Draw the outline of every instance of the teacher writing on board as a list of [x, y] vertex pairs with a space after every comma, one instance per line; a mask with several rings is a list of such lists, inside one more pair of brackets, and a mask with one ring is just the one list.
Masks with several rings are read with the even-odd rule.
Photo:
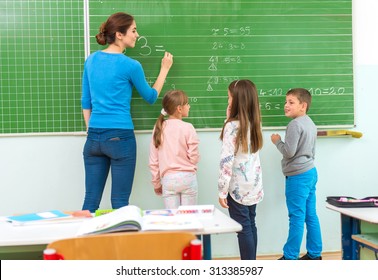
[[83, 114], [87, 129], [87, 137], [83, 152], [85, 171], [85, 197], [82, 209], [95, 212], [99, 207], [109, 170], [111, 170], [112, 187], [111, 192], [111, 203], [113, 209], [128, 205], [133, 182], [136, 162], [136, 143], [133, 124], [130, 111], [130, 106], [133, 86], [147, 103], [152, 104], [156, 101], [162, 89], [164, 82], [173, 63], [173, 55], [167, 52], [162, 59], [159, 75], [152, 87], [147, 83], [143, 69], [140, 63], [124, 54], [125, 49], [134, 47], [139, 36], [135, 20], [132, 15], [120, 12], [112, 15], [100, 27], [96, 39], [99, 45], [109, 45], [103, 50], [94, 52], [85, 60], [82, 84], [82, 104]]

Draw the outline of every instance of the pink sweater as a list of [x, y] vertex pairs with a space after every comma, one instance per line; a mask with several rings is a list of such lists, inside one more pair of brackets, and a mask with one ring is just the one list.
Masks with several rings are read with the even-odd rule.
[[161, 145], [156, 150], [152, 138], [150, 145], [149, 165], [152, 176], [152, 183], [155, 189], [161, 187], [161, 183], [160, 180], [165, 174], [175, 172], [196, 172], [198, 163], [200, 158], [198, 146], [199, 144], [199, 140], [196, 132], [192, 124], [178, 119], [169, 119], [164, 121], [163, 126], [163, 140]]

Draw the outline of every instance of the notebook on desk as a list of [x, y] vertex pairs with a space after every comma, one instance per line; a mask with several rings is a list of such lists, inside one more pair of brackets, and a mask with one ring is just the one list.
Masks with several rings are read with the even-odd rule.
[[47, 224], [54, 223], [77, 222], [81, 221], [84, 219], [92, 216], [89, 211], [83, 210], [85, 211], [74, 211], [66, 212], [58, 210], [51, 210], [49, 211], [39, 212], [16, 215], [6, 217], [6, 220], [16, 226], [26, 225]]

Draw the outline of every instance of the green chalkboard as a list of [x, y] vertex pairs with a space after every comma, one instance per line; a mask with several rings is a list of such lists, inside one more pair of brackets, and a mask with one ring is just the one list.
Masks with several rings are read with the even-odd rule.
[[85, 128], [82, 117], [80, 99], [82, 66], [84, 61], [84, 31], [83, 0], [74, 0], [24, 1], [18, 0], [16, 1], [0, 1], [0, 133], [30, 133], [83, 131]]
[[[197, 128], [220, 128], [224, 121], [227, 102], [227, 86], [234, 79], [251, 79], [258, 87], [263, 119], [263, 126], [268, 127], [286, 126], [289, 120], [284, 116], [283, 107], [287, 90], [294, 87], [303, 87], [309, 89], [314, 96], [310, 114], [318, 126], [339, 125], [354, 125], [353, 71], [352, 64], [352, 16], [351, 1], [298, 1], [199, 1], [148, 1], [134, 0], [119, 5], [119, 1], [90, 1], [89, 9], [90, 21], [90, 33], [92, 37], [98, 32], [99, 25], [114, 11], [124, 11], [134, 15], [140, 37], [136, 47], [127, 51], [128, 55], [137, 59], [143, 64], [148, 80], [152, 83], [157, 75], [163, 49], [172, 52], [174, 56], [174, 65], [166, 81], [165, 90], [173, 88], [185, 90], [190, 97], [191, 108], [189, 120]], [[153, 106], [149, 106], [135, 94], [132, 114], [136, 127], [140, 129], [151, 129], [160, 112], [161, 99]], [[100, 49], [97, 44], [91, 40], [91, 50]]]
[[[127, 50], [127, 55], [140, 61], [144, 68], [147, 79], [152, 85], [158, 73], [160, 61], [165, 49], [174, 54], [174, 64], [166, 81], [163, 92], [173, 88], [185, 90], [190, 97], [191, 111], [188, 120], [198, 129], [219, 129], [223, 124], [227, 99], [227, 86], [233, 79], [251, 79], [258, 87], [264, 127], [285, 127], [289, 120], [284, 116], [283, 109], [286, 90], [295, 87], [305, 87], [314, 95], [310, 115], [318, 126], [354, 126], [353, 62], [352, 41], [352, 1], [294, 0], [258, 1], [254, 0], [224, 1], [209, 0], [183, 1], [176, 0], [166, 1], [137, 0], [131, 1], [83, 1], [55, 1], [37, 1], [25, 9], [10, 1], [3, 3], [13, 16], [0, 18], [1, 30], [1, 70], [0, 133], [19, 132], [41, 132], [80, 131], [84, 130], [80, 106], [81, 74], [84, 57], [84, 34], [89, 34], [88, 43], [90, 52], [101, 49], [94, 38], [99, 26], [110, 14], [120, 11], [127, 12], [135, 16], [140, 37], [135, 48]], [[134, 92], [132, 113], [136, 130], [151, 130], [161, 108], [161, 98], [153, 105], [148, 105]], [[84, 14], [88, 15], [88, 32], [84, 32]], [[23, 36], [14, 36], [19, 30], [23, 32]], [[19, 25], [18, 15], [23, 18]], [[4, 45], [4, 33], [7, 39]]]

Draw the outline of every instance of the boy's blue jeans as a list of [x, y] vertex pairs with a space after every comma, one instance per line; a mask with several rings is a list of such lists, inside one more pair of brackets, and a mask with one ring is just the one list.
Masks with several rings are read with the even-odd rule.
[[286, 188], [285, 192], [289, 218], [289, 232], [287, 241], [283, 248], [283, 252], [286, 259], [298, 259], [300, 253], [300, 249], [304, 231], [304, 225], [305, 223], [307, 232], [306, 237], [306, 247], [308, 255], [312, 258], [319, 257], [322, 251], [322, 242], [321, 231], [318, 217], [316, 211], [316, 185], [318, 177], [316, 168], [314, 168], [301, 174], [286, 177]]
[[111, 192], [111, 203], [113, 209], [128, 205], [133, 182], [136, 162], [136, 141], [134, 131], [130, 129], [107, 129], [89, 128], [86, 142], [84, 146], [83, 153], [85, 169], [85, 197], [82, 209], [95, 212], [99, 207], [109, 171], [111, 170], [112, 187]]
[[257, 230], [255, 221], [256, 213], [256, 204], [249, 206], [243, 205], [236, 202], [233, 199], [229, 194], [227, 200], [229, 208], [228, 207], [230, 217], [242, 225], [242, 231], [237, 233], [239, 249], [240, 253], [241, 260], [256, 260], [257, 242]]

